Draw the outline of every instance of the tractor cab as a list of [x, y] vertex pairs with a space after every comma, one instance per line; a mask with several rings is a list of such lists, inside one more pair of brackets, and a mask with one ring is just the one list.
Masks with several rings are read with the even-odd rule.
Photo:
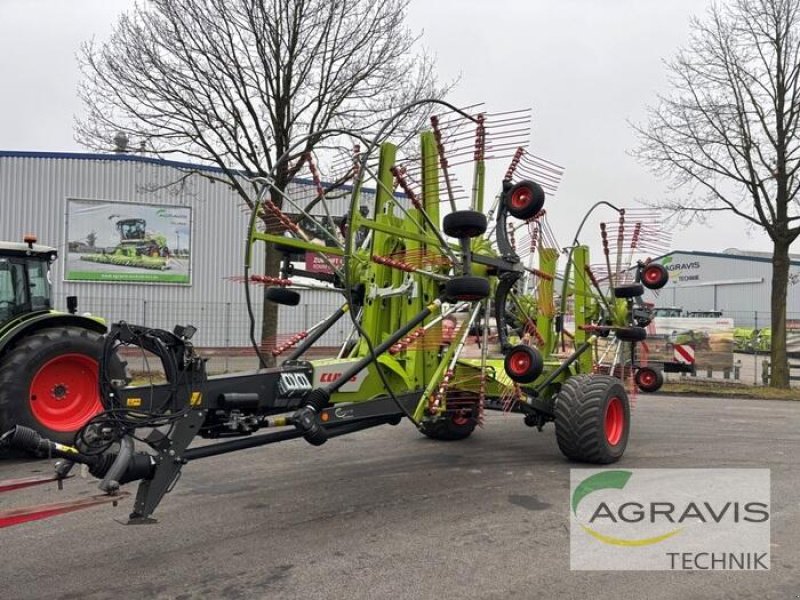
[[134, 240], [142, 240], [146, 239], [146, 222], [144, 219], [136, 218], [130, 218], [128, 219], [123, 219], [116, 222], [116, 227], [120, 234], [121, 241], [124, 242]]
[[19, 315], [33, 312], [50, 310], [52, 306], [50, 276], [50, 266], [57, 256], [57, 252], [55, 248], [35, 244], [36, 237], [26, 235], [24, 243], [8, 242], [0, 242], [0, 326]]

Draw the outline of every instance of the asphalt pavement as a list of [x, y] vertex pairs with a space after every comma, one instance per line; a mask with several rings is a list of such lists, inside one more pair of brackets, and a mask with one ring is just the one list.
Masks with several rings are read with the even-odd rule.
[[[580, 572], [569, 570], [568, 496], [571, 466], [558, 452], [552, 425], [541, 432], [525, 427], [517, 415], [489, 414], [483, 428], [463, 442], [436, 442], [420, 436], [407, 422], [333, 439], [319, 449], [298, 440], [187, 464], [180, 481], [157, 510], [158, 525], [123, 526], [131, 500], [115, 508], [106, 506], [0, 530], [0, 599], [49, 598], [65, 600], [128, 599], [273, 599], [580, 598], [647, 599], [800, 598], [800, 471], [796, 465], [800, 441], [800, 403], [640, 395], [627, 453], [618, 465], [626, 468], [697, 467], [771, 468], [772, 485], [772, 570], [763, 572]], [[96, 494], [96, 481], [74, 478], [61, 493], [53, 485], [0, 495], [0, 509]], [[49, 470], [46, 461], [0, 462], [0, 478], [23, 477]]]

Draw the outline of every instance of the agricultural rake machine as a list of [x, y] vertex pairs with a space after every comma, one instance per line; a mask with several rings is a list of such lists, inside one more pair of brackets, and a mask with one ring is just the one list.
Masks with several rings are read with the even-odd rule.
[[[528, 426], [541, 430], [552, 421], [560, 450], [569, 459], [598, 465], [621, 459], [628, 442], [632, 411], [621, 365], [631, 362], [653, 316], [641, 298], [645, 287], [656, 289], [667, 283], [663, 268], [640, 258], [651, 238], [648, 224], [603, 201], [592, 208], [611, 211], [616, 221], [601, 228], [604, 260], [593, 266], [579, 234], [566, 249], [558, 247], [548, 222], [544, 195], [555, 192], [561, 168], [530, 154], [516, 139], [527, 139], [528, 111], [494, 114], [433, 102], [421, 107], [438, 112], [415, 144], [396, 146], [333, 130], [314, 135], [345, 140], [341, 157], [328, 158], [329, 179], [348, 186], [324, 184], [315, 155], [288, 152], [314, 182], [314, 195], [306, 199], [277, 187], [270, 176], [254, 182], [260, 189], [250, 217], [243, 281], [254, 333], [256, 320], [255, 290], [281, 305], [298, 305], [306, 289], [323, 289], [342, 298], [339, 308], [312, 328], [267, 344], [251, 335], [262, 366], [254, 372], [208, 377], [204, 360], [192, 347], [193, 326], [179, 326], [170, 332], [121, 322], [113, 325], [105, 338], [100, 385], [105, 410], [80, 429], [72, 445], [54, 442], [20, 425], [2, 435], [1, 444], [59, 458], [53, 476], [0, 482], [0, 492], [67, 478], [75, 464], [87, 464], [102, 493], [96, 497], [0, 513], [0, 525], [7, 526], [124, 498], [124, 484], [139, 482], [129, 523], [148, 523], [165, 494], [174, 487], [184, 465], [198, 459], [299, 438], [319, 447], [334, 437], [407, 419], [424, 435], [435, 440], [456, 441], [470, 436], [489, 410], [515, 414]], [[160, 359], [165, 383], [130, 387], [110, 370], [120, 347], [136, 347]], [[353, 329], [335, 358], [306, 360], [307, 353], [342, 319]], [[491, 159], [505, 159], [508, 165], [492, 204], [485, 202], [486, 163]], [[274, 247], [283, 257], [279, 274], [258, 272], [266, 247]], [[325, 268], [302, 270], [292, 259], [299, 252], [312, 256]], [[196, 437], [212, 439], [212, 443], [189, 447]], [[279, 366], [267, 367], [270, 358], [281, 361]], [[402, 111], [384, 130], [407, 114]], [[350, 203], [343, 216], [341, 202]]]

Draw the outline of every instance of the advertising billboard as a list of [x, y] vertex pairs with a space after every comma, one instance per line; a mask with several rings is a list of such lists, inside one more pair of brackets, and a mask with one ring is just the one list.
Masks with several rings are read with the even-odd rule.
[[131, 203], [118, 201], [67, 199], [66, 232], [67, 247], [64, 253], [64, 280], [71, 281], [152, 283], [187, 285], [191, 283], [191, 211], [190, 207]]

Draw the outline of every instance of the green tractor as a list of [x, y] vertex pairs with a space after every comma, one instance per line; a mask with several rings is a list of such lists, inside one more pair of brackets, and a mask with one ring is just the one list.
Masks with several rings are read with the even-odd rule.
[[126, 218], [116, 222], [115, 226], [120, 236], [120, 243], [111, 253], [91, 254], [83, 255], [80, 260], [129, 267], [134, 267], [158, 270], [169, 270], [168, 260], [170, 253], [166, 242], [166, 238], [163, 234], [146, 232], [146, 220], [139, 218]]
[[750, 352], [754, 352], [756, 340], [758, 334], [758, 330], [751, 328], [736, 327], [734, 330], [734, 351], [743, 353]]
[[[77, 298], [68, 298], [68, 314], [52, 310], [50, 267], [57, 256], [56, 248], [36, 244], [36, 237], [26, 236], [24, 242], [0, 242], [0, 431], [16, 425], [27, 426], [61, 443], [72, 443], [76, 431], [102, 409], [99, 391], [98, 361], [101, 353], [106, 326], [102, 320], [76, 314]], [[115, 359], [114, 372], [124, 375], [122, 365]]]

